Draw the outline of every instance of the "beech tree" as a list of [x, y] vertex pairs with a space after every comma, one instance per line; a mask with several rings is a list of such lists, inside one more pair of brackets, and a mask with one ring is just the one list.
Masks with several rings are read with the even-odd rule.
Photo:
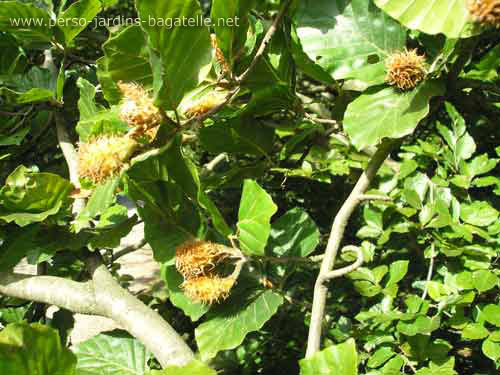
[[[59, 0], [0, 1], [0, 186], [0, 373], [20, 375], [300, 374], [305, 375], [494, 374], [500, 365], [499, 232], [500, 179], [498, 175], [500, 94], [499, 76], [500, 6], [499, 0], [203, 0]], [[161, 269], [162, 288], [132, 294], [117, 272], [119, 258], [149, 245]], [[111, 318], [120, 328], [75, 344], [68, 337], [77, 313]], [[120, 241], [141, 223], [145, 234], [129, 247], [120, 248]], [[23, 261], [37, 267], [35, 276], [14, 269]], [[60, 308], [53, 316], [45, 314], [49, 305]]]

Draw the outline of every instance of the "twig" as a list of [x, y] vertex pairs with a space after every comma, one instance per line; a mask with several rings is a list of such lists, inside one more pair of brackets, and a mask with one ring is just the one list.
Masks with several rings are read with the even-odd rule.
[[361, 249], [356, 247], [356, 248], [351, 249], [348, 251], [355, 251], [357, 256], [357, 257], [356, 261], [352, 264], [350, 265], [337, 270], [331, 271], [325, 274], [324, 277], [329, 280], [341, 277], [345, 275], [354, 271], [360, 267], [361, 267], [364, 261], [364, 257], [363, 253]]
[[241, 84], [249, 75], [255, 67], [258, 61], [265, 51], [272, 37], [277, 30], [280, 23], [288, 9], [291, 3], [291, 0], [286, 0], [263, 39], [255, 55], [247, 69], [238, 77], [237, 76], [236, 81], [239, 85], [236, 88], [229, 92], [224, 101], [209, 111], [199, 116], [191, 118], [182, 125], [182, 128], [186, 129], [187, 128], [195, 123], [200, 123], [211, 116], [217, 113], [234, 99], [239, 93], [241, 89]]
[[[70, 180], [73, 185], [78, 189], [80, 188], [79, 178], [78, 173], [78, 161], [77, 154], [75, 148], [72, 143], [66, 130], [64, 123], [64, 119], [62, 118], [62, 114], [56, 112], [55, 116], [57, 135], [59, 145], [62, 151], [68, 167]], [[77, 215], [82, 211], [85, 205], [85, 199], [81, 198], [74, 199], [73, 209], [73, 213]]]
[[500, 95], [500, 87], [496, 84], [474, 79], [459, 78], [456, 82], [456, 86], [458, 89], [469, 88], [476, 88], [492, 92]]
[[237, 96], [240, 91], [240, 87], [238, 87], [232, 91], [228, 94], [223, 102], [215, 107], [209, 111], [199, 116], [191, 118], [182, 125], [183, 128], [187, 128], [189, 127], [194, 123], [200, 123], [209, 117], [217, 113], [218, 112], [228, 104]]
[[177, 126], [180, 127], [181, 127], [181, 123], [179, 114], [177, 110], [177, 109], [174, 110]]
[[421, 299], [424, 300], [425, 300], [426, 297], [428, 292], [428, 287], [430, 280], [431, 282], [433, 272], [435, 255], [434, 248], [434, 242], [432, 245], [432, 252], [428, 271], [425, 285], [423, 293]]
[[271, 26], [264, 37], [252, 61], [246, 70], [239, 76], [235, 79], [240, 83], [243, 82], [249, 75], [256, 65], [258, 61], [263, 55], [270, 41], [277, 30], [284, 16], [288, 10], [291, 4], [291, 0], [286, 0], [283, 4], [278, 14], [275, 18]]
[[392, 198], [387, 196], [370, 194], [363, 194], [358, 197], [358, 199], [361, 201], [371, 201], [375, 200], [384, 201], [392, 201]]
[[112, 255], [112, 260], [115, 261], [122, 257], [140, 249], [144, 247], [147, 243], [146, 239], [142, 239], [142, 240], [135, 244], [126, 247], [118, 251]]
[[336, 127], [340, 125], [340, 124], [337, 120], [329, 119], [319, 118], [310, 114], [306, 113], [305, 116], [308, 119], [313, 122], [320, 123], [318, 124], [323, 124], [332, 125]]
[[335, 218], [332, 227], [324, 257], [318, 277], [317, 277], [314, 289], [313, 306], [306, 355], [307, 359], [317, 352], [320, 348], [322, 325], [325, 309], [327, 293], [328, 290], [325, 282], [334, 266], [337, 254], [349, 219], [353, 212], [360, 202], [359, 197], [366, 192], [381, 166], [394, 146], [395, 141], [391, 141], [381, 144], [377, 151], [372, 157], [366, 169], [360, 177], [349, 196], [340, 209]]
[[222, 153], [218, 155], [213, 159], [209, 162], [203, 166], [203, 168], [202, 172], [212, 172], [218, 164], [228, 159], [228, 155], [226, 153]]
[[322, 259], [317, 259], [305, 257], [284, 257], [262, 256], [256, 256], [255, 258], [260, 260], [267, 261], [277, 264], [299, 263], [304, 263], [313, 264], [321, 262]]

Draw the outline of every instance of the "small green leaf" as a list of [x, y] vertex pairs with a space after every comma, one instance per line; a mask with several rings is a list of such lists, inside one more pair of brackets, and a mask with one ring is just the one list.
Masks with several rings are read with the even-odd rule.
[[368, 359], [367, 366], [370, 368], [375, 368], [379, 367], [393, 357], [396, 353], [394, 353], [390, 347], [383, 347], [379, 349]]
[[495, 342], [491, 340], [488, 339], [482, 342], [482, 350], [485, 355], [496, 363], [500, 358], [500, 343]]
[[239, 210], [237, 228], [238, 226], [238, 237], [241, 248], [245, 253], [250, 254], [263, 255], [271, 229], [270, 220], [273, 215], [277, 211], [277, 207], [268, 193], [264, 190], [253, 180], [245, 180]]
[[498, 278], [493, 272], [486, 270], [479, 270], [474, 272], [472, 276], [473, 280], [474, 288], [478, 290], [481, 293], [491, 289], [496, 286], [498, 282]]
[[358, 357], [356, 350], [354, 339], [349, 339], [344, 343], [329, 347], [315, 354], [309, 358], [300, 360], [300, 374], [303, 375], [357, 375]]
[[485, 306], [485, 307], [482, 312], [484, 317], [486, 321], [498, 327], [500, 327], [500, 306], [498, 305], [488, 304], [490, 305]]
[[408, 270], [409, 261], [405, 260], [401, 260], [403, 261], [397, 261], [390, 264], [389, 269], [389, 279], [386, 285], [386, 287], [390, 287], [390, 286], [398, 283], [406, 274]]

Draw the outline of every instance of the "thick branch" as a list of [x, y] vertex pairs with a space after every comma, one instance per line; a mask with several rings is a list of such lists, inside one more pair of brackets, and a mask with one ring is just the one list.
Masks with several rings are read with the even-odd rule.
[[154, 354], [162, 366], [177, 365], [184, 365], [191, 361], [194, 357], [193, 353], [177, 332], [157, 313], [149, 308], [123, 288], [117, 283], [101, 260], [100, 254], [90, 254], [88, 261], [88, 268], [92, 275], [92, 281], [82, 283], [58, 277], [25, 275], [4, 273], [0, 273], [0, 294], [8, 296], [57, 306], [77, 313], [97, 315], [112, 319], [140, 341]]
[[393, 146], [393, 142], [388, 142], [381, 145], [371, 159], [366, 169], [360, 177], [349, 196], [337, 214], [334, 220], [320, 271], [315, 284], [311, 322], [309, 333], [306, 357], [310, 357], [315, 353], [320, 350], [321, 334], [327, 294], [327, 287], [325, 283], [329, 278], [328, 276], [333, 269], [336, 257], [349, 219], [355, 209], [361, 201], [360, 199], [367, 190], [382, 164], [388, 156]]
[[58, 306], [77, 313], [88, 314], [95, 314], [97, 309], [92, 284], [91, 282], [82, 283], [58, 277], [0, 273], [0, 294], [12, 297]]
[[178, 333], [156, 312], [145, 305], [118, 284], [102, 262], [99, 254], [93, 253], [87, 260], [88, 268], [91, 273], [95, 287], [95, 298], [99, 303], [100, 315], [111, 318], [144, 344], [154, 355], [163, 367], [170, 365], [182, 366], [193, 360], [194, 354]]

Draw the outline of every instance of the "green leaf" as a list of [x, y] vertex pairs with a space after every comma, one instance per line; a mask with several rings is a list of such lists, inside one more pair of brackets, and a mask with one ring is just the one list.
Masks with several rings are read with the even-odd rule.
[[470, 323], [463, 329], [461, 337], [466, 340], [475, 340], [482, 339], [488, 336], [489, 335], [489, 331], [480, 323]]
[[473, 283], [475, 288], [481, 293], [489, 290], [496, 286], [498, 282], [498, 278], [493, 272], [486, 270], [478, 270], [473, 273]]
[[14, 133], [15, 134], [7, 135], [0, 135], [0, 146], [16, 145], [17, 146], [21, 144], [23, 140], [30, 131], [31, 130], [30, 126], [25, 126], [27, 127], [22, 128]]
[[200, 130], [200, 139], [202, 147], [209, 152], [216, 153], [227, 152], [236, 154], [267, 155], [272, 149], [274, 145], [274, 136], [275, 130], [269, 127], [264, 125], [252, 118], [244, 117], [240, 117], [222, 122], [218, 122], [213, 125], [205, 127]]
[[401, 92], [394, 88], [369, 89], [348, 105], [344, 119], [344, 126], [345, 130], [358, 150], [380, 143], [383, 138], [400, 138], [413, 132], [419, 123], [429, 112], [429, 102], [431, 98], [442, 94], [443, 90], [442, 85], [435, 81], [429, 81], [408, 92]]
[[128, 234], [137, 223], [137, 214], [129, 218], [128, 215], [128, 210], [125, 206], [119, 205], [115, 205], [106, 209], [102, 214], [99, 221], [93, 230], [98, 233], [91, 240], [89, 244], [92, 249], [113, 249], [119, 246], [122, 238]]
[[238, 226], [238, 237], [240, 246], [244, 253], [249, 254], [263, 255], [264, 251], [271, 229], [270, 220], [273, 215], [277, 211], [277, 207], [268, 193], [264, 190], [253, 180], [245, 180], [239, 210], [237, 228]]
[[500, 45], [493, 48], [486, 54], [482, 57], [479, 63], [475, 65], [473, 69], [464, 74], [465, 77], [473, 79], [481, 80], [494, 81], [498, 79], [499, 75], [497, 68], [498, 66], [498, 61], [500, 58]]
[[483, 315], [487, 322], [488, 322], [498, 327], [500, 327], [500, 306], [491, 304], [488, 304], [483, 310]]
[[0, 33], [0, 48], [3, 50], [9, 50], [9, 54], [5, 53], [0, 56], [0, 75], [9, 75], [18, 72], [20, 68], [22, 69], [25, 62], [26, 57], [23, 50], [20, 47], [18, 42], [12, 35], [5, 33]]
[[[110, 38], [102, 45], [104, 56], [99, 61], [97, 73], [101, 83], [105, 97], [110, 103], [118, 103], [122, 95], [116, 84], [118, 81], [131, 82], [135, 82], [145, 87], [152, 87], [153, 79], [153, 74], [149, 59], [150, 59], [149, 51], [145, 33], [138, 25], [131, 25], [110, 36]], [[103, 79], [104, 75], [110, 78], [110, 82]], [[122, 63], [127, 60], [126, 64]]]
[[212, 50], [208, 28], [199, 26], [190, 27], [175, 25], [171, 26], [158, 24], [162, 20], [180, 20], [184, 18], [201, 19], [202, 15], [199, 3], [195, 0], [171, 0], [167, 2], [160, 0], [137, 0], [136, 5], [140, 18], [144, 20], [155, 20], [157, 25], [152, 25], [148, 22], [140, 24], [149, 37], [149, 44], [151, 48], [156, 102], [159, 106], [167, 110], [176, 108], [186, 93], [197, 87], [208, 73], [212, 57]]
[[383, 347], [379, 349], [368, 359], [367, 366], [370, 368], [376, 368], [380, 366], [386, 362], [393, 357], [396, 353], [394, 353], [390, 347]]
[[[231, 66], [235, 55], [238, 51], [238, 47], [243, 46], [247, 36], [248, 23], [247, 16], [248, 11], [253, 7], [255, 0], [213, 0], [211, 10], [211, 19], [214, 20], [214, 28], [217, 39], [217, 45], [222, 52], [227, 63]], [[237, 18], [239, 25], [234, 24], [230, 25], [228, 23], [233, 23]]]
[[175, 266], [169, 266], [164, 268], [164, 270], [162, 274], [167, 286], [169, 293], [169, 299], [172, 304], [180, 309], [193, 321], [197, 321], [210, 309], [210, 305], [201, 303], [196, 303], [186, 296], [180, 287], [180, 286], [184, 280], [181, 274], [176, 270]]
[[56, 79], [49, 70], [35, 66], [26, 74], [22, 74], [5, 77], [0, 77], [0, 85], [4, 85], [6, 87], [0, 87], [0, 94], [4, 94], [12, 102], [19, 104], [25, 104], [35, 102], [52, 101], [56, 96]]
[[144, 346], [136, 339], [124, 334], [110, 333], [112, 334], [99, 334], [86, 341], [80, 343], [72, 348], [78, 359], [76, 371], [76, 375], [143, 375], [149, 368], [147, 363], [151, 356]]
[[496, 363], [500, 358], [500, 343], [495, 342], [491, 340], [488, 339], [482, 342], [482, 350], [485, 355]]
[[300, 375], [329, 375], [333, 374], [338, 375], [357, 375], [358, 357], [356, 350], [354, 339], [350, 339], [341, 344], [329, 347], [319, 352], [308, 358], [300, 360]]
[[386, 285], [386, 287], [390, 287], [390, 286], [398, 283], [406, 274], [408, 270], [409, 261], [405, 260], [401, 260], [403, 261], [397, 261], [390, 264], [389, 269], [389, 279]]
[[53, 34], [50, 25], [50, 17], [47, 12], [31, 4], [27, 4], [17, 1], [2, 1], [0, 4], [0, 31], [5, 31], [11, 33], [25, 42], [49, 42], [52, 38]]
[[154, 370], [147, 373], [144, 375], [216, 375], [217, 372], [201, 362], [196, 360], [192, 360], [188, 365], [182, 367], [174, 366], [169, 366], [162, 370]]
[[408, 28], [421, 31], [428, 34], [434, 34], [443, 33], [449, 38], [469, 37], [473, 34], [469, 24], [469, 14], [466, 1], [460, 0], [450, 0], [446, 1], [438, 0], [374, 0], [375, 4], [381, 8]]
[[259, 330], [276, 312], [279, 307], [283, 302], [283, 297], [270, 290], [267, 290], [251, 297], [241, 296], [237, 299], [229, 300], [218, 309], [212, 312], [207, 317], [207, 321], [198, 326], [195, 331], [196, 341], [201, 354], [202, 360], [207, 360], [213, 358], [219, 351], [233, 349], [237, 347], [241, 344], [248, 333]]
[[431, 362], [429, 367], [418, 370], [414, 375], [454, 375], [458, 373], [454, 369], [455, 361], [455, 357], [451, 357], [445, 361], [442, 359], [437, 363]]
[[485, 201], [476, 201], [471, 204], [462, 203], [460, 206], [460, 218], [466, 222], [466, 223], [478, 226], [487, 226], [493, 223], [498, 219], [499, 215], [499, 211], [492, 207]]
[[90, 220], [103, 213], [114, 202], [116, 189], [120, 180], [120, 177], [114, 177], [99, 185], [96, 188], [89, 199], [86, 205], [75, 220], [75, 228], [77, 232], [84, 228], [88, 227]]
[[60, 339], [57, 331], [43, 325], [35, 323], [30, 325], [23, 323], [15, 323], [7, 326], [0, 333], [0, 373], [4, 374], [27, 375], [75, 375], [76, 358], [69, 349], [62, 347]]
[[314, 251], [320, 240], [320, 235], [319, 230], [314, 222], [304, 210], [300, 208], [293, 208], [287, 212], [274, 222], [271, 227], [270, 237], [269, 241], [270, 247], [273, 253], [279, 256], [287, 256], [306, 257]]
[[78, 101], [78, 106], [80, 113], [80, 119], [76, 126], [76, 130], [80, 137], [81, 141], [86, 142], [93, 137], [103, 134], [111, 134], [124, 133], [128, 131], [129, 125], [119, 118], [119, 107], [114, 105], [111, 109], [107, 109], [95, 103], [96, 88], [90, 82], [80, 77], [77, 81], [77, 85], [80, 90], [80, 97]]
[[[128, 195], [137, 203], [138, 211], [145, 224], [145, 235], [146, 239], [153, 249], [156, 261], [167, 262], [174, 260], [176, 246], [194, 237], [202, 238], [205, 234], [206, 228], [202, 222], [199, 208], [195, 203], [200, 196], [199, 202], [206, 203], [199, 187], [199, 181], [196, 170], [191, 162], [184, 157], [180, 148], [180, 137], [176, 137], [158, 152], [142, 154], [127, 171], [127, 185]], [[221, 221], [220, 217], [213, 220], [214, 226]]]
[[[383, 82], [385, 74], [384, 66], [386, 57], [396, 50], [403, 49], [406, 43], [406, 34], [404, 28], [367, 0], [340, 1], [322, 0], [302, 1], [296, 15], [297, 33], [304, 50], [311, 60], [315, 62], [327, 71], [336, 79], [357, 78], [367, 82]], [[367, 79], [366, 70], [369, 66], [371, 78]], [[375, 61], [375, 70], [369, 65], [371, 61]], [[375, 71], [376, 77], [372, 76]]]
[[57, 21], [58, 26], [62, 31], [64, 35], [64, 40], [66, 45], [69, 45], [72, 40], [81, 32], [83, 31], [92, 20], [101, 10], [101, 2], [98, 0], [79, 0], [79, 1], [72, 3], [66, 10], [59, 14]]
[[23, 166], [19, 166], [7, 178], [5, 184], [0, 191], [0, 219], [9, 222], [14, 221], [17, 225], [24, 226], [32, 223], [44, 221], [46, 218], [59, 212], [62, 206], [67, 203], [69, 194], [73, 188], [69, 181], [57, 175], [49, 173], [35, 173]]

